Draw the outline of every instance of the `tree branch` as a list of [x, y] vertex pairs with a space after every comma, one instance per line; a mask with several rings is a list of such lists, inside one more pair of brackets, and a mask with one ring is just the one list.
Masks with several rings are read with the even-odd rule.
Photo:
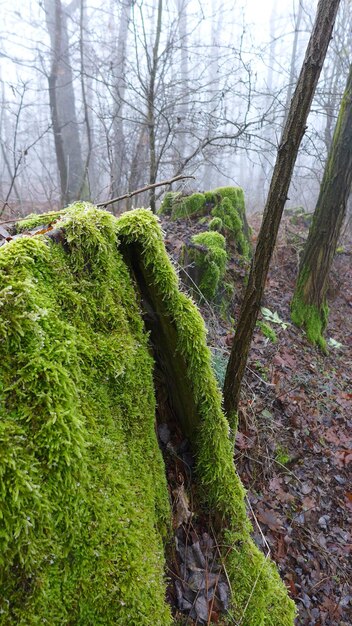
[[[130, 192], [123, 195], [119, 197], [96, 204], [97, 208], [105, 207], [111, 204], [119, 201], [123, 199], [131, 197], [137, 195], [146, 191], [153, 187], [165, 186], [184, 179], [195, 179], [195, 176], [185, 175], [179, 175], [171, 179], [146, 186], [135, 191]], [[14, 218], [10, 219], [0, 222], [0, 225], [24, 221], [28, 219], [28, 217], [23, 218]], [[54, 219], [55, 215], [59, 216], [63, 210], [59, 211], [52, 212], [48, 214], [42, 214], [42, 217], [48, 216]]]
[[97, 207], [105, 207], [121, 200], [135, 196], [149, 190], [160, 186], [164, 186], [169, 185], [180, 180], [187, 179], [195, 179], [195, 176], [185, 175], [178, 175], [172, 179], [152, 184], [153, 185], [148, 185], [135, 191], [130, 192], [116, 198], [102, 202], [96, 204]]

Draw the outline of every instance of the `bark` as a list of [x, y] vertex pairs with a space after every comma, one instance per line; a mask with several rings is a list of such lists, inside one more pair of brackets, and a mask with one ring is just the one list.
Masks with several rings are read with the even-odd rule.
[[[79, 198], [79, 194], [84, 176], [76, 110], [72, 71], [70, 61], [67, 22], [67, 15], [62, 7], [61, 0], [45, 0], [46, 21], [51, 43], [51, 69], [48, 77], [49, 89], [49, 99], [54, 136], [56, 156], [60, 179], [61, 195], [62, 204], [66, 204]], [[75, 2], [71, 6], [75, 8]]]
[[302, 257], [292, 305], [292, 317], [294, 322], [306, 328], [308, 337], [312, 341], [325, 349], [325, 342], [322, 336], [327, 320], [326, 292], [327, 292], [329, 275], [346, 211], [347, 203], [351, 188], [352, 178], [352, 64], [351, 64], [345, 89], [322, 181], [319, 195], [312, 223]]
[[248, 356], [250, 345], [259, 311], [270, 262], [276, 241], [278, 231], [299, 147], [306, 128], [306, 122], [315, 90], [328, 47], [340, 0], [320, 0], [314, 25], [297, 85], [295, 90], [279, 147], [256, 249], [239, 318], [225, 378], [224, 391], [224, 407], [230, 421], [235, 425], [240, 393], [240, 388]]
[[294, 36], [291, 57], [289, 81], [286, 99], [285, 112], [285, 121], [289, 111], [289, 108], [292, 97], [293, 89], [295, 81], [296, 73], [297, 56], [300, 27], [303, 11], [302, 0], [299, 0], [298, 7], [298, 11], [295, 17], [294, 32]]

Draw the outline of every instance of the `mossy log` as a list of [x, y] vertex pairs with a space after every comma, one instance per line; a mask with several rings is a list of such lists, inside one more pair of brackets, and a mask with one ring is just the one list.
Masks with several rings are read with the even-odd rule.
[[[65, 210], [51, 233], [19, 237], [0, 248], [0, 385], [1, 393], [0, 416], [0, 625], [32, 626], [45, 622], [53, 626], [129, 626], [172, 625], [171, 611], [165, 600], [164, 543], [170, 532], [171, 516], [165, 472], [155, 432], [154, 358], [165, 371], [174, 411], [194, 450], [197, 499], [216, 530], [232, 592], [232, 612], [228, 624], [241, 622], [245, 626], [293, 626], [295, 608], [274, 566], [253, 543], [244, 503], [244, 490], [235, 471], [229, 428], [221, 409], [221, 397], [213, 375], [203, 320], [191, 300], [179, 291], [178, 279], [166, 253], [157, 220], [149, 210], [134, 210], [117, 218], [88, 204], [77, 204]], [[37, 216], [25, 224], [26, 229], [41, 221]]]

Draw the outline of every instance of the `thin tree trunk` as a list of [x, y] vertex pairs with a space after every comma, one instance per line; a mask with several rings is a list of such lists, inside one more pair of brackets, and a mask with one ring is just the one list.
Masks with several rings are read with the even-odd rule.
[[295, 25], [293, 45], [292, 49], [291, 58], [289, 80], [287, 94], [286, 98], [285, 113], [285, 117], [284, 124], [286, 121], [287, 117], [291, 100], [295, 81], [296, 73], [297, 52], [298, 48], [299, 31], [303, 13], [302, 0], [298, 0], [298, 12], [295, 18]]
[[[161, 33], [163, 0], [158, 0], [158, 7], [156, 31], [153, 49], [152, 64], [150, 74], [150, 79], [148, 93], [148, 109], [147, 113], [149, 136], [149, 185], [156, 183], [157, 171], [156, 142], [155, 131], [155, 94], [156, 75], [157, 77], [159, 46]], [[149, 199], [150, 207], [154, 214], [156, 210], [156, 199], [155, 188], [150, 189]]]
[[299, 326], [304, 326], [309, 340], [318, 345], [325, 351], [326, 343], [322, 335], [327, 323], [328, 310], [326, 302], [326, 297], [329, 275], [346, 211], [347, 203], [351, 188], [352, 178], [352, 64], [351, 64], [346, 86], [339, 113], [334, 134], [325, 169], [311, 228], [304, 249], [292, 304], [292, 320]]
[[115, 81], [114, 92], [115, 96], [115, 105], [113, 127], [113, 164], [112, 179], [113, 179], [111, 191], [112, 197], [114, 197], [121, 193], [121, 187], [123, 180], [124, 168], [126, 148], [125, 141], [124, 125], [122, 116], [126, 87], [126, 53], [128, 34], [128, 30], [131, 17], [131, 11], [133, 6], [134, 0], [124, 0], [121, 5], [121, 11], [117, 41], [116, 57], [114, 65]]
[[[79, 198], [83, 177], [83, 167], [76, 112], [72, 70], [70, 65], [68, 31], [67, 26], [67, 17], [60, 0], [45, 0], [46, 21], [51, 43], [51, 69], [48, 77], [49, 89], [49, 98], [58, 168], [59, 170], [62, 201], [65, 204]], [[74, 10], [77, 3], [71, 3], [66, 11]]]
[[314, 25], [297, 85], [295, 90], [279, 147], [256, 249], [239, 318], [225, 378], [224, 391], [224, 407], [231, 424], [235, 427], [241, 384], [248, 356], [251, 341], [260, 307], [271, 258], [275, 245], [278, 231], [299, 147], [305, 131], [307, 118], [330, 40], [340, 0], [320, 0]]

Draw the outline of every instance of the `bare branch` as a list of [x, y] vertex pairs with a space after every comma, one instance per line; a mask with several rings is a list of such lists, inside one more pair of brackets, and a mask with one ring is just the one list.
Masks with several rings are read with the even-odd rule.
[[150, 185], [148, 185], [135, 191], [130, 192], [123, 195], [107, 201], [98, 203], [95, 205], [98, 207], [105, 207], [114, 203], [120, 201], [124, 199], [129, 198], [142, 193], [146, 191], [157, 187], [170, 185], [175, 182], [185, 179], [195, 179], [195, 176], [185, 175], [179, 175], [171, 179]]

